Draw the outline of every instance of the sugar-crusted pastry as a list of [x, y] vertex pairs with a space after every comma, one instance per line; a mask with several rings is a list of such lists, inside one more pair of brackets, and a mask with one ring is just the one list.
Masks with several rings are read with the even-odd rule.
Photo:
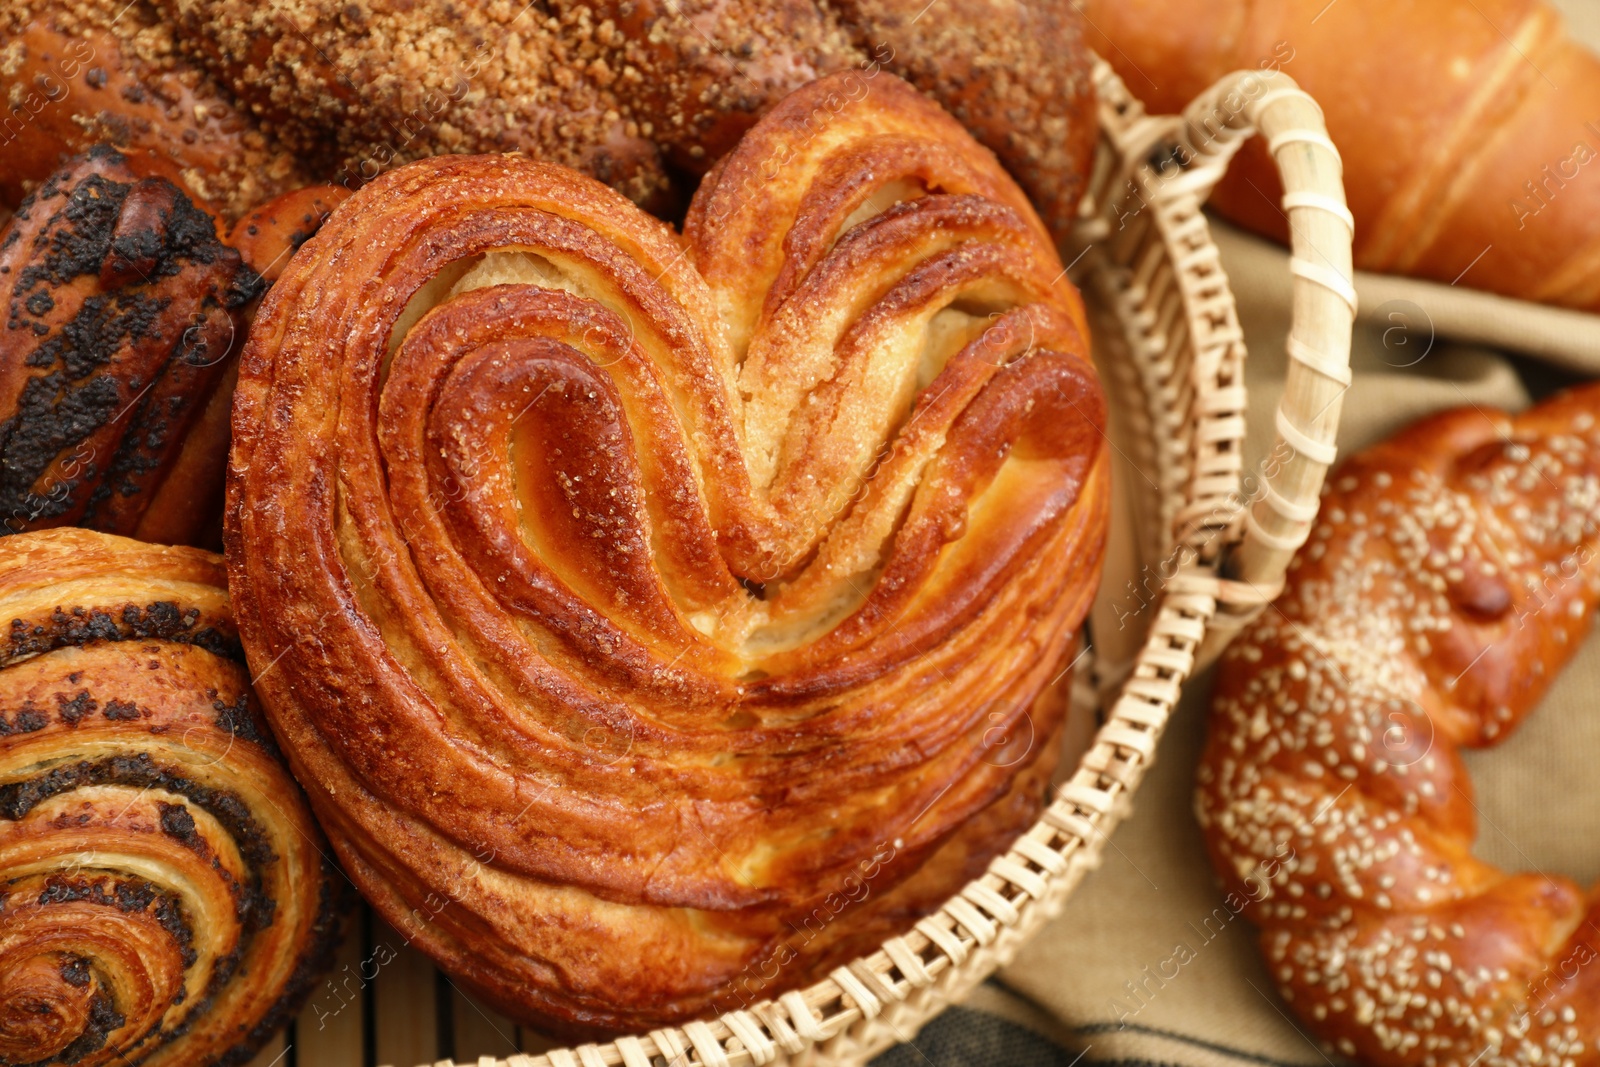
[[0, 207], [14, 207], [70, 157], [101, 143], [143, 155], [152, 174], [172, 180], [204, 209], [235, 218], [249, 207], [308, 181], [305, 167], [214, 79], [188, 57], [179, 28], [164, 21], [155, 5], [124, 0], [10, 0], [0, 12]]
[[0, 204], [13, 203], [68, 155], [98, 140], [149, 151], [231, 223], [262, 200], [312, 180], [355, 188], [402, 162], [437, 154], [518, 151], [579, 169], [658, 211], [679, 212], [698, 177], [784, 94], [824, 74], [852, 69], [868, 82], [881, 70], [901, 74], [950, 110], [1009, 166], [1059, 235], [1071, 224], [1089, 167], [1097, 129], [1080, 18], [1071, 6], [1036, 0], [853, 0], [831, 5], [814, 0], [613, 0], [502, 4], [479, 0], [422, 0], [400, 4], [344, 0], [140, 0], [15, 0], [0, 13]]

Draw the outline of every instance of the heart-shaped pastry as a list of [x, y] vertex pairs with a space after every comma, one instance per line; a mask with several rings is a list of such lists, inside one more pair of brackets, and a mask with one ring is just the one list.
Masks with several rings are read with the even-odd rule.
[[402, 935], [509, 1014], [574, 1032], [674, 1022], [798, 986], [927, 914], [989, 862], [1037, 814], [1053, 761], [1077, 630], [1095, 590], [1109, 508], [1103, 396], [1088, 354], [1082, 307], [1042, 226], [1012, 181], [954, 120], [892, 76], [845, 74], [812, 83], [763, 118], [698, 189], [681, 235], [577, 172], [514, 155], [430, 158], [383, 175], [343, 204], [272, 289], [245, 350], [235, 411], [228, 538], [232, 585], [260, 696], [349, 873]]

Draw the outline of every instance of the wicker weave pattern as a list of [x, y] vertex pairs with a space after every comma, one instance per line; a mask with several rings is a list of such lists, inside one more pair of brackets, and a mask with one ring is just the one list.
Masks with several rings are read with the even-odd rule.
[[[1041, 925], [1059, 913], [1120, 819], [1148, 764], [1185, 680], [1278, 592], [1288, 560], [1307, 535], [1333, 448], [1348, 363], [1354, 296], [1350, 286], [1351, 229], [1340, 180], [1340, 165], [1315, 104], [1282, 73], [1246, 72], [1226, 78], [1179, 117], [1149, 117], [1104, 63], [1096, 67], [1103, 144], [1078, 233], [1077, 274], [1117, 328], [1106, 333], [1113, 399], [1141, 444], [1135, 460], [1151, 477], [1142, 559], [1180, 559], [1095, 742], [1035, 825], [935, 915], [812, 987], [709, 1020], [598, 1045], [478, 1061], [479, 1067], [648, 1067], [741, 1067], [766, 1064], [853, 1065], [914, 1034], [924, 1023], [1006, 962]], [[1240, 144], [1258, 130], [1267, 136], [1284, 178], [1294, 237], [1296, 287], [1289, 386], [1278, 416], [1279, 438], [1251, 500], [1242, 492], [1244, 422], [1243, 341], [1232, 297], [1200, 207]]]

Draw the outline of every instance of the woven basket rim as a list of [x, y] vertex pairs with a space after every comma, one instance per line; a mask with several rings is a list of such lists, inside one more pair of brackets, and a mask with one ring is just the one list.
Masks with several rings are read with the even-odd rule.
[[[649, 1067], [663, 1059], [673, 1067], [738, 1067], [773, 1063], [858, 1064], [914, 1031], [1009, 959], [1037, 928], [1058, 912], [1102, 848], [1143, 777], [1184, 682], [1276, 595], [1294, 552], [1307, 537], [1333, 453], [1340, 401], [1349, 381], [1349, 346], [1355, 306], [1350, 256], [1353, 230], [1345, 204], [1339, 160], [1315, 103], [1284, 73], [1240, 71], [1219, 81], [1178, 116], [1149, 116], [1105, 62], [1094, 63], [1103, 146], [1078, 228], [1090, 286], [1109, 298], [1132, 347], [1143, 346], [1142, 391], [1166, 402], [1162, 428], [1182, 433], [1191, 446], [1164, 480], [1184, 483], [1165, 487], [1166, 547], [1181, 563], [1163, 585], [1142, 646], [1121, 675], [1105, 721], [1073, 773], [1030, 829], [930, 917], [811, 986], [719, 1016], [599, 1044], [475, 1061], [478, 1067]], [[1287, 190], [1282, 204], [1291, 224], [1295, 293], [1286, 390], [1277, 412], [1275, 445], [1251, 495], [1243, 494], [1244, 348], [1232, 295], [1201, 207], [1239, 145], [1258, 132], [1266, 138]], [[1150, 313], [1152, 279], [1164, 278], [1160, 262], [1119, 261], [1104, 249], [1122, 242], [1139, 251], [1141, 239], [1157, 242], [1178, 285], [1174, 296], [1187, 323], [1171, 324]], [[1187, 426], [1171, 426], [1172, 391], [1191, 399]], [[1188, 359], [1190, 372], [1181, 376], [1174, 351]]]

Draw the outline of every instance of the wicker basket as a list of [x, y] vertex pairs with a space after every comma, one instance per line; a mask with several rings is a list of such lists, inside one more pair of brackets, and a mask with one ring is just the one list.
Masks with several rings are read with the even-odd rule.
[[[432, 1033], [434, 1047], [485, 1067], [649, 1067], [739, 1067], [750, 1064], [853, 1065], [916, 1033], [924, 1023], [1012, 958], [1019, 946], [1061, 909], [1101, 849], [1150, 762], [1183, 683], [1276, 595], [1291, 556], [1307, 536], [1334, 448], [1356, 302], [1350, 280], [1352, 224], [1343, 199], [1340, 162], [1314, 102], [1281, 73], [1254, 71], [1230, 75], [1180, 116], [1149, 116], [1103, 62], [1095, 71], [1100, 97], [1101, 149], [1070, 259], [1097, 317], [1096, 343], [1112, 400], [1113, 439], [1129, 477], [1120, 478], [1112, 555], [1097, 618], [1131, 574], [1159, 587], [1134, 626], [1091, 625], [1097, 685], [1080, 687], [1102, 710], [1103, 723], [1037, 823], [975, 881], [909, 932], [807, 989], [716, 1018], [597, 1045], [535, 1053], [510, 1024], [496, 1019], [434, 976], [414, 953], [369, 979], [360, 953], [373, 951], [371, 924], [354, 950], [356, 990], [336, 1013], [315, 1002], [288, 1036], [256, 1061], [267, 1066], [292, 1055], [296, 1067], [352, 1067], [359, 1057], [406, 1066], [437, 1054], [417, 1047], [405, 1053], [383, 1038], [392, 1027]], [[1277, 444], [1253, 478], [1244, 478], [1244, 346], [1235, 306], [1201, 207], [1238, 145], [1258, 131], [1265, 136], [1282, 174], [1293, 235], [1294, 310], [1287, 387], [1277, 418]], [[471, 1047], [470, 1033], [499, 1035], [492, 1047]], [[392, 994], [374, 1002], [371, 987], [385, 982]], [[348, 965], [332, 982], [350, 987]]]

